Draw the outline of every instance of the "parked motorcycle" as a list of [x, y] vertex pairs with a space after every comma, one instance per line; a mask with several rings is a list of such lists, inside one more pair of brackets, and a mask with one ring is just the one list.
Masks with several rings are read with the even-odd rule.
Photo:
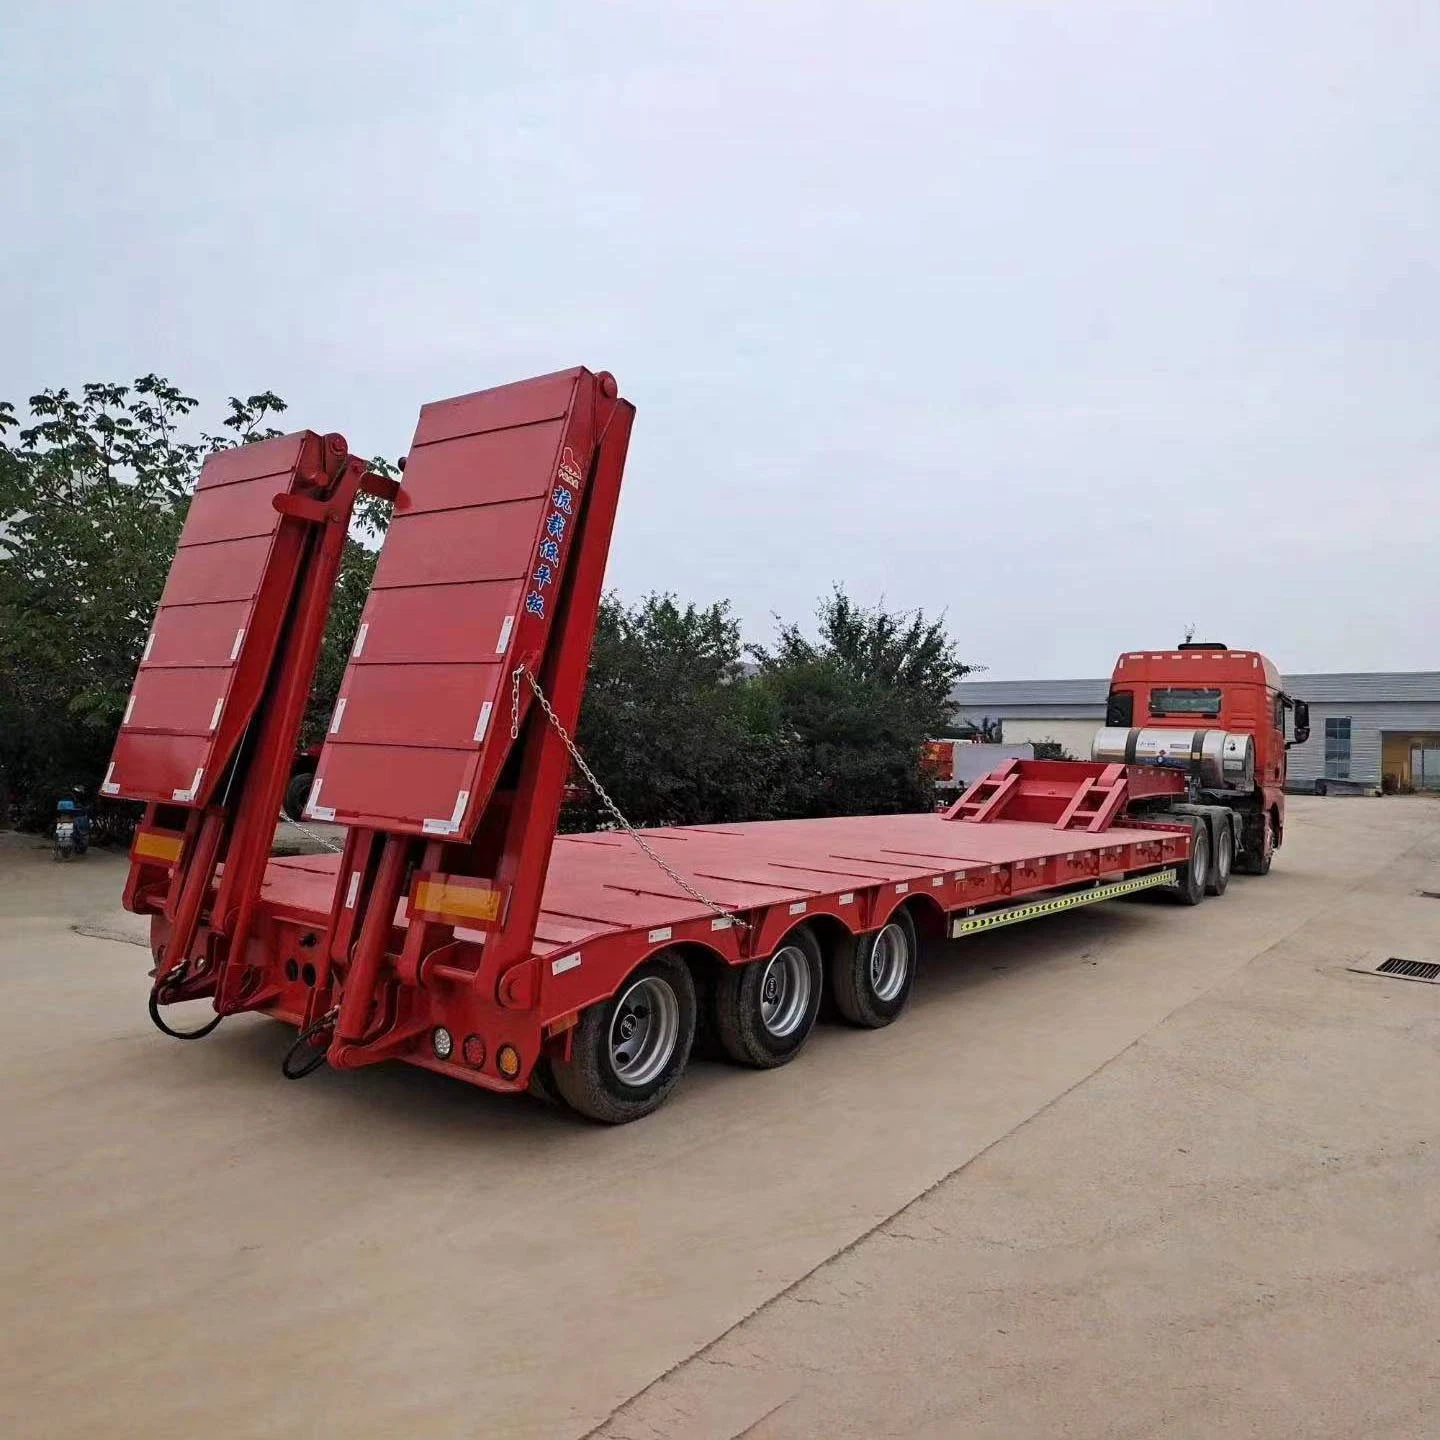
[[70, 859], [72, 855], [83, 856], [88, 850], [90, 834], [90, 815], [78, 790], [75, 796], [62, 799], [58, 802], [56, 823], [53, 838], [53, 858], [58, 861]]

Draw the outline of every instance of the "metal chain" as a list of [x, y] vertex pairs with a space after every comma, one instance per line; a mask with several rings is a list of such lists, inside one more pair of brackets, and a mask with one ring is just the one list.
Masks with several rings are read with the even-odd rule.
[[593, 772], [554, 710], [534, 676], [522, 665], [512, 671], [511, 740], [518, 740], [520, 725], [519, 718], [520, 684], [522, 675], [530, 686], [539, 705], [566, 748], [570, 756], [608, 812], [621, 829], [628, 834], [646, 856], [689, 896], [719, 917], [742, 929], [751, 928], [740, 916], [698, 890], [654, 850], [638, 830], [625, 816]]
[[290, 825], [302, 835], [316, 844], [325, 852], [337, 854], [342, 852], [343, 847], [330, 841], [323, 836], [305, 826], [288, 814], [282, 805], [280, 812], [280, 818], [282, 822]]

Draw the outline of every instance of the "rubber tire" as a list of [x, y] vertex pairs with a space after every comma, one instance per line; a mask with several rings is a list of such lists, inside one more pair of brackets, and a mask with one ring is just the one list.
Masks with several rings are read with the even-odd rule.
[[526, 1091], [533, 1098], [549, 1106], [563, 1108], [565, 1103], [555, 1083], [551, 1059], [543, 1054], [533, 1067]]
[[[570, 1060], [551, 1062], [555, 1088], [570, 1108], [588, 1120], [614, 1125], [628, 1123], [649, 1114], [661, 1106], [680, 1079], [690, 1055], [696, 1027], [696, 992], [689, 968], [675, 951], [664, 951], [628, 975], [610, 998], [584, 1012], [575, 1030]], [[680, 1033], [668, 1064], [654, 1080], [642, 1087], [625, 1086], [614, 1072], [609, 1055], [609, 1034], [612, 1017], [619, 1000], [637, 980], [653, 975], [664, 979], [673, 989], [680, 1006]]]
[[285, 812], [293, 820], [300, 821], [314, 781], [314, 772], [301, 772], [293, 777], [287, 787], [285, 798]]
[[[1194, 837], [1191, 860], [1186, 862], [1180, 873], [1178, 883], [1171, 893], [1177, 903], [1187, 906], [1198, 905], [1205, 898], [1207, 877], [1211, 868], [1209, 828], [1202, 818], [1197, 817], [1191, 822]], [[1203, 864], [1197, 867], [1196, 860], [1202, 860]]]
[[903, 909], [891, 916], [887, 923], [897, 923], [906, 931], [910, 950], [910, 964], [901, 990], [890, 1001], [882, 1001], [874, 993], [870, 983], [870, 958], [879, 930], [858, 936], [848, 935], [836, 946], [829, 959], [830, 988], [838, 1011], [847, 1022], [858, 1027], [874, 1029], [888, 1025], [903, 1011], [910, 997], [918, 958], [918, 940], [914, 923], [908, 912]]
[[1235, 853], [1233, 828], [1228, 814], [1218, 814], [1216, 829], [1218, 837], [1211, 860], [1210, 873], [1206, 885], [1206, 893], [1211, 896], [1219, 896], [1224, 894], [1234, 867]]
[[760, 1011], [763, 979], [770, 957], [736, 966], [726, 966], [716, 980], [713, 1013], [716, 1033], [725, 1055], [736, 1063], [767, 1070], [786, 1064], [799, 1052], [814, 1029], [824, 988], [823, 962], [820, 946], [810, 926], [801, 926], [787, 936], [777, 950], [793, 944], [804, 951], [810, 975], [811, 992], [805, 1018], [789, 1036], [776, 1037], [765, 1028]]
[[1242, 852], [1235, 867], [1243, 873], [1258, 876], [1267, 875], [1270, 871], [1274, 855], [1274, 831], [1268, 811], [1261, 820], [1264, 826], [1262, 848], [1260, 855]]

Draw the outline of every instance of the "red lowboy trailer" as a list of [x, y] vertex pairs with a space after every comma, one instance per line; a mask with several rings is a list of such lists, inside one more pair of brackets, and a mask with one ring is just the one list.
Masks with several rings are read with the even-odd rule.
[[[147, 803], [125, 892], [126, 907], [152, 917], [152, 1019], [169, 1034], [168, 1005], [208, 998], [214, 1018], [259, 1011], [299, 1029], [283, 1068], [289, 1076], [400, 1059], [497, 1091], [548, 1093], [595, 1120], [625, 1122], [658, 1107], [682, 1074], [700, 1021], [733, 1060], [763, 1068], [784, 1063], [806, 1042], [827, 987], [843, 1017], [860, 1026], [887, 1025], [906, 1005], [921, 938], [955, 937], [1155, 887], [1191, 903], [1222, 888], [1241, 828], [1223, 804], [1201, 805], [1185, 771], [1133, 763], [1009, 762], [945, 813], [556, 835], [579, 713], [633, 413], [610, 375], [576, 369], [424, 407], [400, 486], [367, 472], [338, 437], [307, 432], [227, 451], [205, 465], [137, 678], [103, 791]], [[342, 853], [292, 859], [269, 855], [352, 508], [359, 491], [394, 496], [396, 505], [305, 812], [347, 826]]]

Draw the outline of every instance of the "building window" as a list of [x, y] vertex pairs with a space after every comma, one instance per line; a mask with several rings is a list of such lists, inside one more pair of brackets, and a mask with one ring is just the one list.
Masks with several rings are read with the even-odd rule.
[[1220, 715], [1223, 695], [1218, 688], [1164, 688], [1151, 690], [1149, 705], [1150, 714], [1157, 717], [1194, 715], [1214, 718]]
[[1351, 749], [1351, 719], [1347, 717], [1327, 717], [1325, 721], [1325, 775], [1329, 778], [1348, 779], [1350, 775]]

